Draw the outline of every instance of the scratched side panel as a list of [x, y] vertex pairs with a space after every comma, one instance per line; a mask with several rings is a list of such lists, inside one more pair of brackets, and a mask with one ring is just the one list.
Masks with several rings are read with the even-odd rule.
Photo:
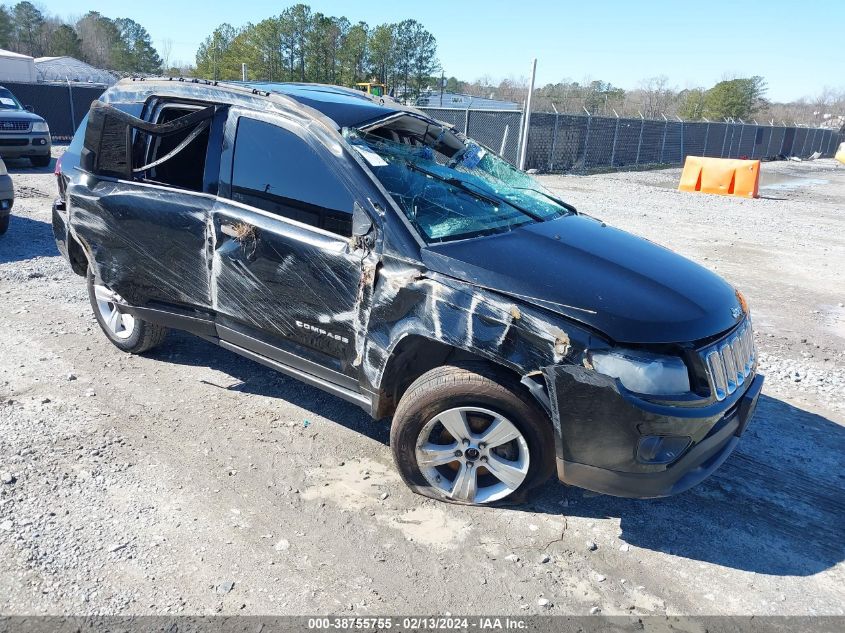
[[591, 334], [559, 318], [549, 316], [536, 309], [454, 279], [430, 273], [421, 266], [399, 261], [386, 257], [380, 270], [374, 292], [363, 366], [365, 376], [372, 388], [377, 389], [382, 384], [384, 368], [392, 351], [401, 339], [409, 335], [417, 335], [468, 351], [510, 368], [523, 376], [540, 374], [543, 367], [553, 364], [579, 363], [584, 349], [590, 344]]
[[[348, 368], [355, 357], [355, 327], [359, 320], [359, 293], [362, 277], [363, 251], [351, 251], [345, 239], [322, 234], [221, 201], [214, 210], [215, 242], [211, 274], [213, 307], [222, 318], [260, 330], [266, 334], [286, 339], [339, 360], [339, 367]], [[223, 233], [221, 229], [224, 225], [234, 236]]]
[[131, 304], [141, 306], [153, 301], [207, 308], [211, 305], [208, 268], [206, 262], [207, 223], [213, 201], [211, 197], [129, 183], [101, 180], [86, 176], [68, 186], [68, 196], [71, 230], [86, 252], [96, 276]]

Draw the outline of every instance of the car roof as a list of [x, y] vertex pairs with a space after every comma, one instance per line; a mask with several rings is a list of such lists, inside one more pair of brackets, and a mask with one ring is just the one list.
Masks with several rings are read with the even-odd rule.
[[263, 101], [276, 104], [293, 102], [304, 108], [314, 111], [326, 119], [337, 128], [356, 127], [403, 112], [430, 121], [434, 121], [431, 117], [411, 106], [402, 105], [390, 97], [376, 97], [355, 89], [325, 84], [302, 83], [215, 81], [193, 78], [172, 78], [128, 78], [118, 81], [101, 96], [101, 100], [107, 102], [128, 102], [143, 101], [152, 96], [170, 96], [208, 101], [217, 101], [261, 109]]
[[377, 101], [362, 91], [337, 86], [320, 84], [298, 83], [248, 82], [240, 84], [249, 88], [282, 94], [317, 110], [335, 122], [340, 128], [354, 126], [392, 114], [403, 109], [390, 99], [381, 98]]

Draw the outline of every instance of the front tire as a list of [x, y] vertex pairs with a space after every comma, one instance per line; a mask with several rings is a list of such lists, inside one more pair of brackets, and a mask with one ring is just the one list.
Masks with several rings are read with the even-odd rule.
[[138, 354], [145, 352], [159, 345], [165, 338], [168, 331], [165, 327], [136, 318], [128, 314], [120, 312], [118, 308], [121, 298], [110, 289], [96, 281], [93, 273], [89, 267], [87, 278], [88, 292], [95, 317], [102, 330], [113, 344], [124, 352]]
[[402, 398], [394, 416], [390, 440], [395, 462], [405, 483], [414, 491], [428, 497], [466, 505], [484, 505], [500, 502], [516, 503], [523, 500], [527, 492], [545, 482], [554, 469], [554, 437], [551, 423], [543, 411], [533, 402], [533, 398], [515, 379], [483, 363], [466, 363], [435, 368], [414, 381]]
[[8, 229], [10, 221], [10, 215], [0, 216], [0, 236], [6, 233]]

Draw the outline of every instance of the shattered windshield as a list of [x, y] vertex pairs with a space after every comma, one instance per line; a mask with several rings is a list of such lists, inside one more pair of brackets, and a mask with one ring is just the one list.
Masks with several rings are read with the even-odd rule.
[[457, 150], [451, 150], [441, 142], [445, 129], [435, 143], [425, 144], [418, 138], [391, 130], [378, 134], [345, 129], [345, 136], [367, 162], [373, 172], [426, 242], [439, 242], [502, 233], [527, 224], [549, 220], [571, 212], [530, 177], [469, 139]]

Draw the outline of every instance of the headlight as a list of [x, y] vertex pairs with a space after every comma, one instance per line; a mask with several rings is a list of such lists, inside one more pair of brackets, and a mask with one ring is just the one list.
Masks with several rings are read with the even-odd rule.
[[48, 124], [44, 121], [37, 121], [32, 124], [31, 132], [49, 132]]
[[596, 371], [619, 380], [625, 388], [636, 393], [656, 395], [677, 395], [690, 392], [689, 374], [686, 365], [679, 357], [666, 356], [639, 351], [619, 349], [608, 352], [597, 352], [590, 355], [592, 366]]

